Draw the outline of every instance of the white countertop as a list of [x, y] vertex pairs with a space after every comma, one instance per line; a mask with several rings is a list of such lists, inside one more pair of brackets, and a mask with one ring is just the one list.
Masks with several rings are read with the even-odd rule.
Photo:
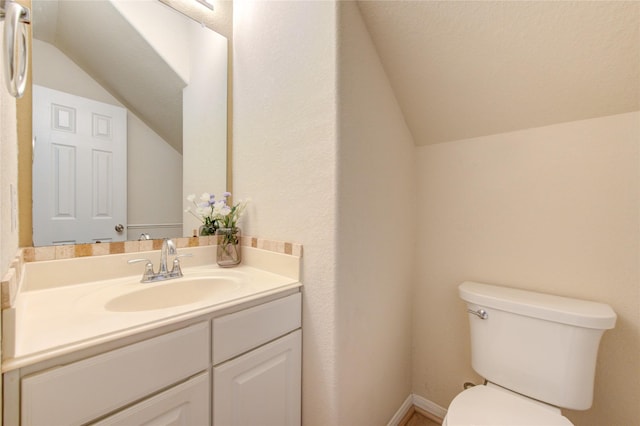
[[[145, 331], [179, 322], [301, 286], [298, 277], [298, 272], [282, 274], [284, 270], [273, 272], [245, 264], [232, 268], [222, 268], [210, 264], [183, 268], [184, 277], [157, 283], [140, 283], [141, 273], [127, 276], [83, 283], [51, 287], [37, 286], [19, 293], [10, 317], [5, 314], [4, 320], [14, 324], [4, 325], [5, 336], [12, 344], [6, 345], [2, 367], [4, 372], [96, 345]], [[118, 312], [108, 308], [108, 302], [115, 298], [149, 288], [163, 286], [177, 286], [193, 278], [218, 276], [233, 281], [233, 286], [223, 291], [214, 293], [192, 303], [131, 312]], [[247, 257], [262, 266], [280, 262], [291, 263], [291, 259], [271, 258], [275, 254], [254, 249]], [[15, 332], [13, 336], [6, 336], [7, 330]], [[298, 264], [300, 259], [290, 256]]]

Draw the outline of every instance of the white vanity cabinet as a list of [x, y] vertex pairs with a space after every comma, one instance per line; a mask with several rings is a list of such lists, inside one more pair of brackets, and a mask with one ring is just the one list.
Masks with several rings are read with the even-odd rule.
[[222, 317], [213, 319], [213, 422], [214, 426], [293, 426], [301, 424], [301, 294], [297, 293], [282, 299]]
[[4, 424], [27, 426], [72, 425], [127, 425], [240, 426], [299, 425], [301, 406], [301, 292], [288, 291], [278, 296], [271, 296], [261, 303], [255, 301], [240, 307], [228, 307], [222, 312], [213, 312], [193, 318], [183, 325], [177, 323], [163, 335], [159, 330], [145, 340], [128, 339], [131, 344], [88, 357], [71, 354], [57, 359], [4, 373]]

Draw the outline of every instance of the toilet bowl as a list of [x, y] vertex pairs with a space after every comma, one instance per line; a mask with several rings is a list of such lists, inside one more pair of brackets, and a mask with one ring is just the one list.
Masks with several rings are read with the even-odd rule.
[[464, 282], [459, 287], [459, 295], [466, 303], [470, 327], [472, 368], [485, 379], [487, 384], [470, 387], [455, 397], [449, 406], [443, 425], [450, 426], [567, 426], [573, 425], [561, 412], [561, 408], [584, 410], [591, 408], [597, 355], [601, 337], [605, 330], [613, 328], [616, 320], [616, 313], [606, 304], [474, 282]]
[[531, 399], [489, 383], [485, 385], [480, 385], [472, 387], [458, 394], [451, 403], [443, 422], [443, 426], [572, 426], [571, 422], [561, 414], [560, 409]]

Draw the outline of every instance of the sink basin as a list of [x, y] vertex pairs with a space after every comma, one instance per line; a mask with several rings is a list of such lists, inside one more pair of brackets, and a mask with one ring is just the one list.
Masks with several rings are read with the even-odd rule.
[[108, 311], [119, 312], [128, 312], [156, 310], [197, 303], [215, 297], [219, 297], [237, 291], [240, 287], [240, 282], [229, 278], [213, 277], [199, 277], [192, 278], [172, 280], [157, 284], [153, 284], [135, 291], [113, 298], [106, 303], [105, 307]]

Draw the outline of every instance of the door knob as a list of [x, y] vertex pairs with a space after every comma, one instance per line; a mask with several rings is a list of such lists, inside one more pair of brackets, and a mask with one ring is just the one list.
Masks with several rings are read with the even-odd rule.
[[116, 232], [121, 233], [124, 231], [124, 226], [121, 224], [117, 224], [115, 227]]

